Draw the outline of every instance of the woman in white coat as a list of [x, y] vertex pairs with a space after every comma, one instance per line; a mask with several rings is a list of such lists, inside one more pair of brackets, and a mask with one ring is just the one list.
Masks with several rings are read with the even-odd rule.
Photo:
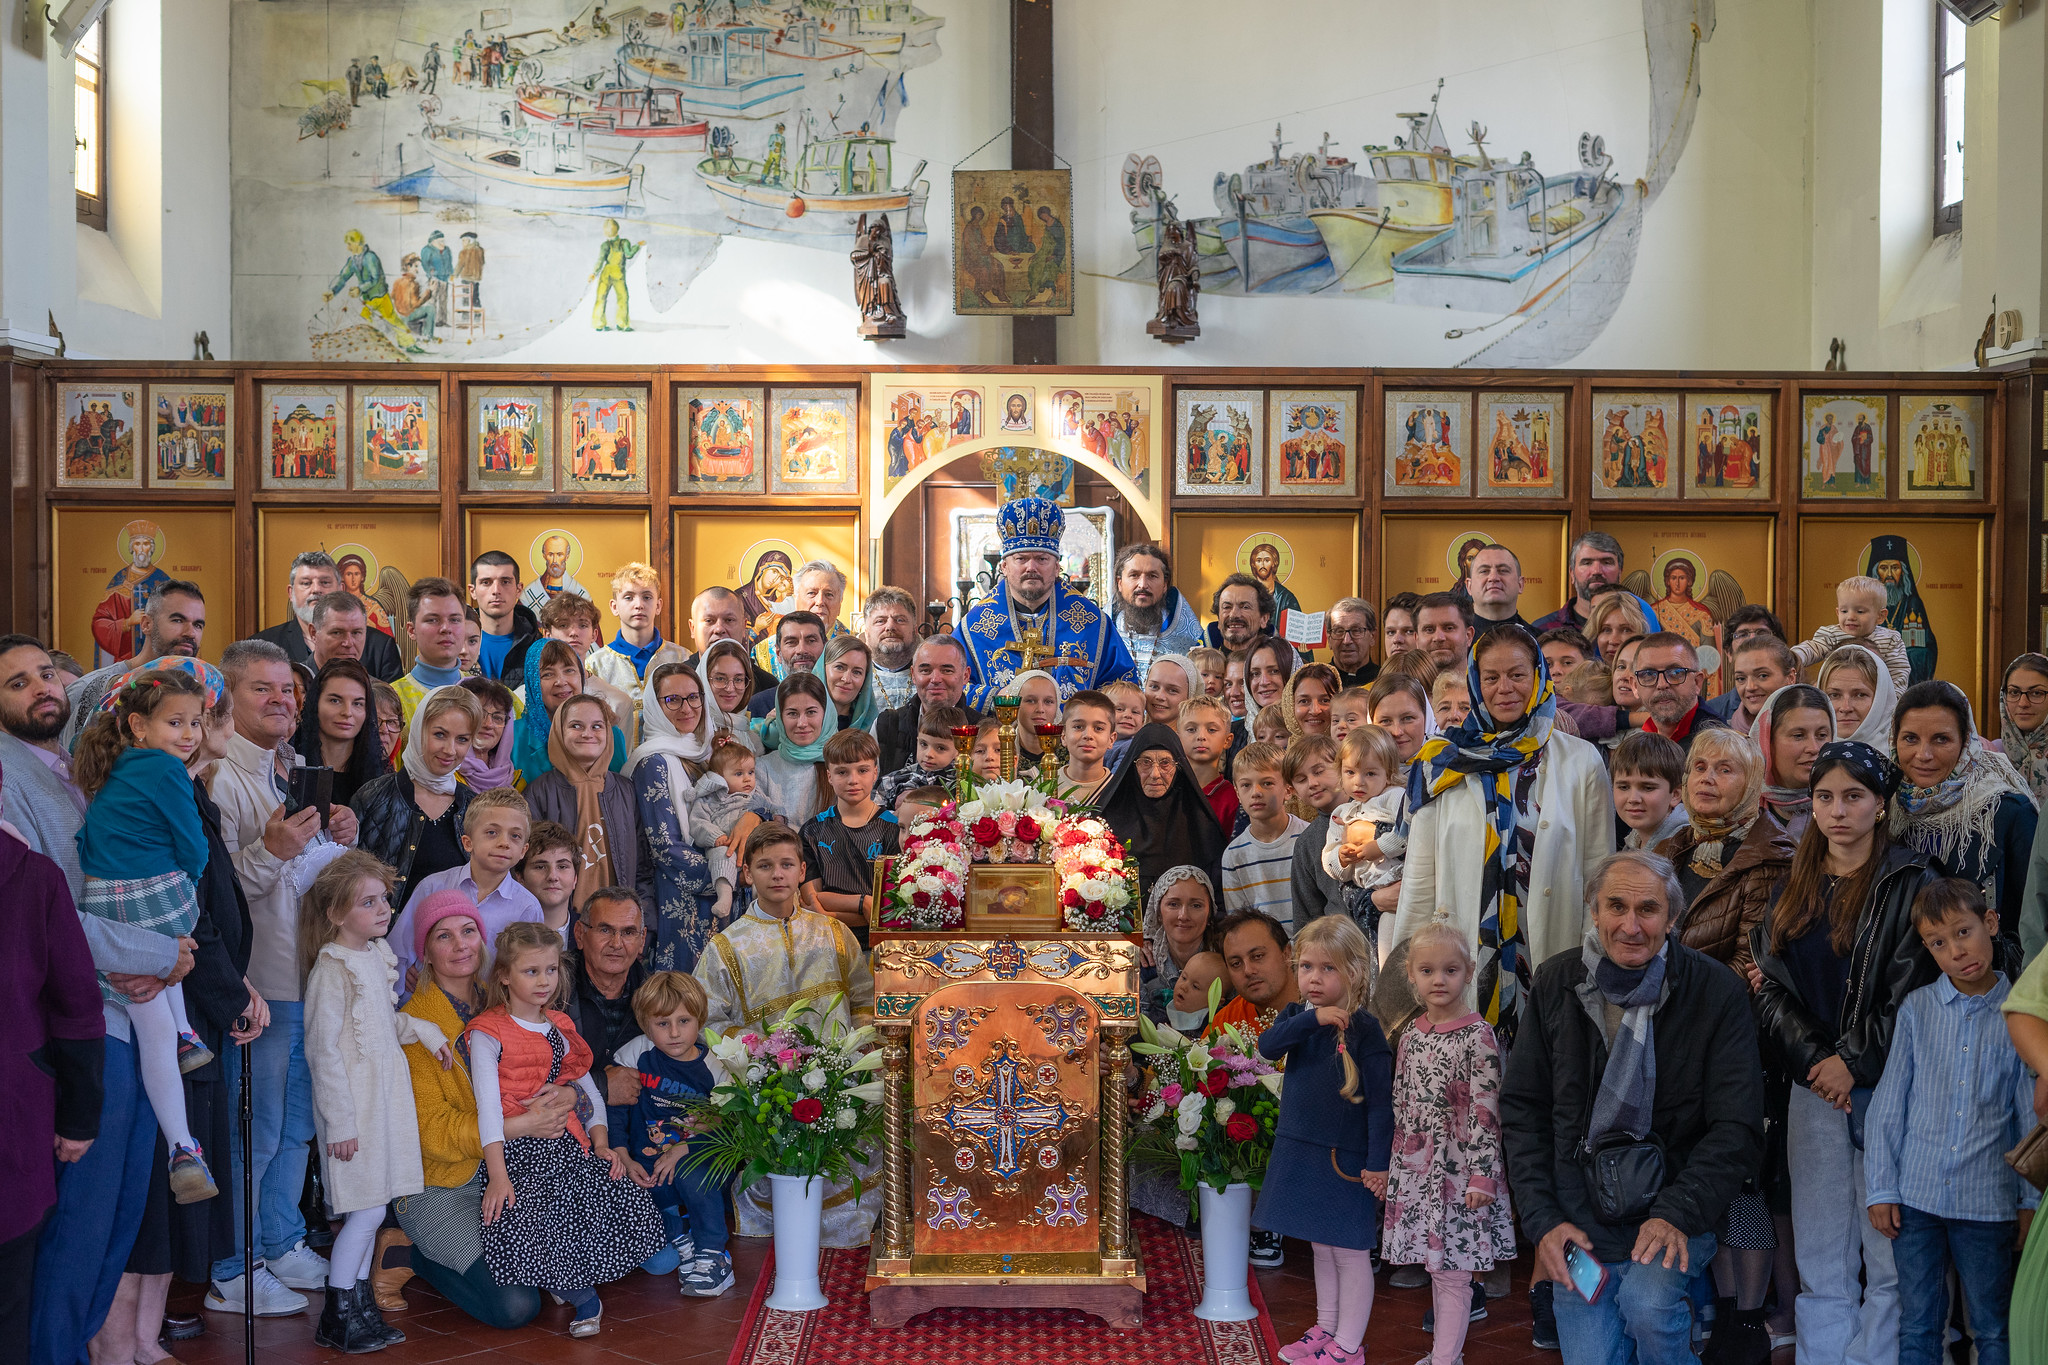
[[1425, 743], [1410, 771], [1410, 827], [1393, 942], [1399, 944], [1442, 909], [1478, 949], [1477, 1005], [1507, 1048], [1537, 964], [1560, 952], [1579, 949], [1585, 926], [1585, 888], [1593, 868], [1614, 850], [1614, 818], [1607, 773], [1594, 745], [1552, 728], [1556, 699], [1535, 638], [1516, 625], [1490, 628], [1472, 646], [1467, 683], [1474, 704], [1467, 720]]

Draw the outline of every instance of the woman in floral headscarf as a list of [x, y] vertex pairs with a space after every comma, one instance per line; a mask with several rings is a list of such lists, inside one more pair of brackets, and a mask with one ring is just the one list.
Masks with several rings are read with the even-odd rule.
[[1409, 772], [1410, 826], [1393, 941], [1397, 946], [1442, 909], [1478, 951], [1477, 1003], [1507, 1046], [1537, 962], [1579, 945], [1585, 928], [1585, 887], [1596, 864], [1613, 851], [1615, 821], [1606, 769], [1595, 746], [1554, 729], [1555, 698], [1541, 654], [1527, 630], [1507, 624], [1490, 629], [1472, 645], [1466, 679], [1474, 706], [1465, 720], [1424, 744]]

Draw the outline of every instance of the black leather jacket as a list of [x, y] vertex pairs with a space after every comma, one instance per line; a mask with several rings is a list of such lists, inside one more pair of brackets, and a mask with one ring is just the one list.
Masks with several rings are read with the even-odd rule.
[[[426, 819], [414, 800], [413, 780], [403, 769], [374, 778], [359, 789], [350, 805], [359, 822], [358, 847], [376, 856], [394, 868], [398, 878], [389, 895], [394, 911], [402, 910], [411, 894], [413, 857]], [[456, 828], [460, 830], [473, 793], [467, 785], [459, 782], [454, 789], [453, 811]]]
[[1764, 978], [1754, 1001], [1761, 1031], [1776, 1042], [1794, 1083], [1802, 1085], [1813, 1066], [1831, 1055], [1840, 1055], [1857, 1086], [1875, 1086], [1882, 1074], [1892, 1040], [1898, 1009], [1910, 992], [1932, 982], [1940, 973], [1912, 924], [1911, 908], [1920, 890], [1943, 875], [1927, 857], [1904, 845], [1893, 845], [1860, 918], [1849, 958], [1848, 984], [1839, 1020], [1821, 1020], [1800, 998], [1785, 960], [1770, 949], [1772, 927], [1782, 905], [1777, 896], [1751, 935], [1752, 952]]

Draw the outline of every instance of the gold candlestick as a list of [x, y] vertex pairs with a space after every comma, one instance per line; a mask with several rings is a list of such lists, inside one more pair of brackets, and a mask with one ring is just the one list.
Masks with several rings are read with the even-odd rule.
[[971, 769], [971, 754], [978, 732], [978, 727], [970, 726], [951, 727], [951, 733], [956, 749], [956, 778], [963, 781], [969, 776]]
[[1014, 781], [1017, 771], [1017, 745], [1016, 720], [1020, 699], [1015, 696], [994, 697], [990, 704], [997, 717], [1001, 776], [1004, 781]]
[[1055, 773], [1064, 770], [1067, 760], [1063, 738], [1063, 726], [1056, 724], [1044, 724], [1033, 727], [1041, 743], [1041, 780], [1047, 776], [1046, 764], [1049, 760], [1052, 765], [1050, 771]]

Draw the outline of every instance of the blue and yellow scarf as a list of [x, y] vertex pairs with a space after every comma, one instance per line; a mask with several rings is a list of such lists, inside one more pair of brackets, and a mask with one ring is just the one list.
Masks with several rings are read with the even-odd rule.
[[1548, 672], [1537, 650], [1535, 686], [1522, 713], [1502, 723], [1491, 717], [1483, 701], [1476, 647], [1468, 658], [1467, 684], [1473, 705], [1465, 720], [1424, 743], [1411, 767], [1408, 780], [1408, 818], [1468, 776], [1480, 778], [1488, 815], [1479, 917], [1479, 944], [1483, 963], [1492, 951], [1494, 980], [1481, 1005], [1488, 1023], [1511, 1030], [1518, 1011], [1518, 957], [1525, 943], [1520, 924], [1520, 899], [1514, 885], [1517, 819], [1515, 793], [1517, 772], [1540, 753], [1551, 736], [1557, 704]]

